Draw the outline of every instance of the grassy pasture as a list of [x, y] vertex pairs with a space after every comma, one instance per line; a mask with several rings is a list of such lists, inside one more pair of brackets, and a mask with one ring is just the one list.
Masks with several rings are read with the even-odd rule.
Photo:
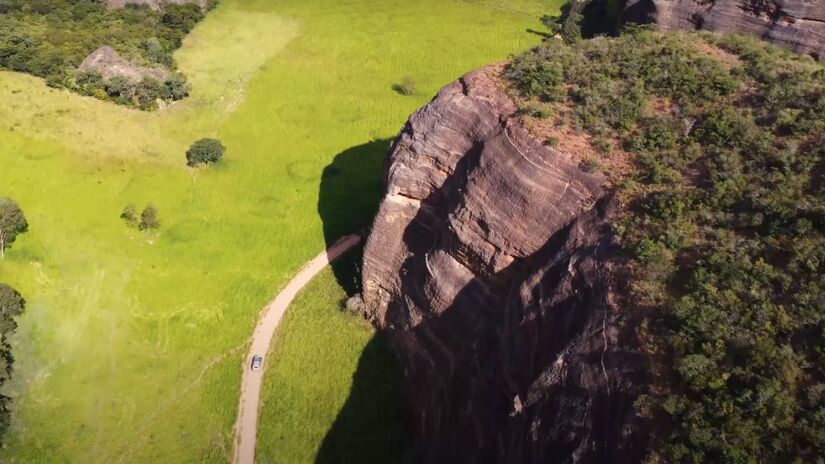
[[[338, 462], [367, 462], [384, 463], [401, 462], [407, 447], [403, 431], [400, 371], [392, 355], [365, 320], [345, 312], [343, 304], [347, 296], [329, 269], [320, 274], [296, 299], [278, 331], [276, 342], [269, 354], [270, 361], [265, 376], [256, 459], [262, 464], [312, 462], [327, 464]], [[360, 253], [351, 252], [344, 259], [360, 258]]]
[[[0, 72], [0, 194], [17, 199], [29, 217], [31, 231], [19, 239], [0, 266], [0, 279], [19, 288], [30, 302], [15, 340], [17, 376], [5, 393], [15, 397], [13, 424], [0, 455], [4, 462], [171, 462], [225, 462], [230, 451], [242, 357], [260, 308], [301, 265], [324, 247], [325, 237], [366, 225], [380, 190], [380, 152], [414, 109], [422, 105], [442, 86], [471, 68], [504, 58], [539, 41], [527, 31], [551, 5], [543, 1], [408, 0], [404, 1], [224, 0], [187, 39], [175, 58], [194, 86], [192, 98], [157, 112], [145, 113], [47, 88], [41, 80], [14, 73]], [[228, 148], [225, 163], [198, 172], [185, 168], [184, 151], [194, 139], [218, 136]], [[146, 234], [127, 228], [117, 216], [127, 203], [142, 207], [150, 201], [160, 209], [160, 231]], [[396, 94], [390, 87], [408, 74], [416, 80], [417, 92], [409, 98]], [[341, 322], [341, 338], [355, 345], [365, 338], [363, 327]], [[281, 416], [264, 412], [262, 430], [288, 430]], [[305, 448], [288, 456], [310, 456], [320, 445], [307, 438]], [[347, 154], [348, 162], [322, 175], [338, 154]], [[274, 456], [276, 444], [261, 443], [263, 455]], [[360, 355], [354, 347], [348, 353], [351, 368]], [[334, 208], [318, 204], [321, 197], [334, 198]], [[295, 324], [294, 330], [315, 330], [316, 326]], [[308, 400], [294, 396], [296, 409]]]

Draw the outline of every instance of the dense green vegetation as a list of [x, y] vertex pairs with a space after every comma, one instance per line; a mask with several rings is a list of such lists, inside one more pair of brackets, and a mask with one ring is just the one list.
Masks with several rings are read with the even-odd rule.
[[10, 198], [0, 197], [0, 257], [3, 257], [6, 249], [10, 247], [15, 241], [18, 235], [28, 230], [28, 224], [25, 215], [17, 203]]
[[154, 229], [160, 228], [160, 221], [158, 217], [158, 213], [157, 208], [152, 205], [153, 204], [148, 204], [141, 213], [140, 218], [138, 225], [139, 230], [144, 231]]
[[173, 51], [181, 46], [183, 38], [205, 14], [198, 5], [190, 4], [167, 4], [163, 11], [154, 11], [144, 6], [130, 5], [123, 9], [107, 10], [102, 2], [91, 0], [0, 0], [0, 69], [24, 72], [44, 78], [50, 86], [70, 89], [76, 92], [146, 109], [154, 108], [158, 99], [168, 101], [181, 99], [188, 95], [189, 89], [183, 74], [173, 72], [162, 82], [149, 76], [137, 81], [118, 76], [105, 78], [95, 71], [78, 72], [78, 67], [86, 56], [101, 46], [111, 46], [124, 58], [138, 66], [174, 70], [176, 66], [172, 56]]
[[[32, 229], [9, 249], [0, 267], [0, 278], [26, 296], [27, 306], [13, 340], [16, 373], [1, 392], [13, 398], [13, 419], [0, 454], [3, 463], [226, 463], [230, 457], [244, 353], [259, 312], [286, 281], [339, 234], [361, 229], [369, 223], [381, 193], [381, 165], [384, 149], [410, 114], [425, 104], [441, 87], [468, 71], [534, 45], [540, 38], [524, 32], [547, 7], [545, 0], [277, 0], [223, 0], [185, 38], [173, 58], [192, 85], [190, 97], [155, 112], [140, 111], [45, 86], [43, 80], [26, 74], [0, 71], [0, 194], [14, 197], [24, 208]], [[218, 138], [228, 149], [223, 161], [207, 169], [187, 169], [183, 155], [194, 140], [204, 137]], [[130, 203], [137, 218], [149, 202], [158, 209], [162, 227], [146, 233], [128, 226], [118, 217]], [[405, 74], [415, 77], [416, 93], [406, 98], [391, 89]], [[263, 413], [261, 428], [278, 429], [289, 416]], [[350, 367], [362, 355], [352, 348], [346, 350]]]
[[[0, 388], [11, 378], [14, 359], [10, 340], [17, 327], [15, 318], [24, 312], [26, 301], [14, 288], [0, 282]], [[11, 398], [0, 393], [0, 439], [10, 425], [11, 417]]]
[[[344, 462], [379, 463], [400, 463], [405, 450], [405, 439], [402, 427], [402, 409], [401, 374], [394, 356], [368, 323], [359, 315], [346, 312], [343, 307], [347, 296], [329, 269], [318, 276], [296, 297], [280, 327], [270, 353], [262, 391], [261, 422], [256, 460], [261, 463], [309, 463], [328, 464]], [[342, 259], [360, 259], [360, 254], [351, 253]]]
[[209, 138], [205, 138], [194, 142], [186, 152], [187, 165], [191, 167], [197, 166], [203, 164], [215, 163], [221, 160], [225, 152], [225, 148], [219, 140]]
[[647, 317], [638, 333], [652, 361], [654, 385], [637, 406], [656, 423], [657, 441], [649, 459], [683, 463], [817, 462], [825, 453], [825, 70], [820, 64], [751, 39], [692, 34], [666, 35], [637, 28], [616, 39], [550, 41], [513, 61], [507, 75], [526, 100], [564, 124], [571, 124], [588, 133], [596, 145], [600, 139], [630, 154], [630, 171], [624, 174], [607, 149], [599, 164], [613, 179], [626, 210], [615, 226], [628, 253], [628, 270], [632, 275], [631, 304]]
[[[12, 352], [10, 339], [17, 327], [15, 318], [21, 314], [25, 307], [25, 301], [18, 291], [8, 285], [0, 283], [0, 388], [11, 378], [14, 359]], [[18, 236], [28, 230], [28, 223], [23, 212], [15, 201], [8, 198], [0, 197], [0, 259], [5, 258], [5, 250], [13, 244]], [[4, 433], [10, 424], [11, 414], [11, 398], [0, 393], [0, 443]]]

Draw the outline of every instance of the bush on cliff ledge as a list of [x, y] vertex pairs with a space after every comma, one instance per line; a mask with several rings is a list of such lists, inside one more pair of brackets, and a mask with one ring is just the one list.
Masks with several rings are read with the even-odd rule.
[[626, 154], [630, 166], [608, 155], [601, 161], [625, 207], [621, 218], [614, 225], [627, 251], [627, 269], [634, 283], [628, 300], [632, 309], [647, 315], [637, 332], [652, 366], [650, 394], [638, 400], [639, 410], [658, 424], [650, 462], [817, 462], [825, 453], [825, 133], [825, 68], [812, 61], [747, 38], [693, 34], [670, 35], [639, 29], [617, 38], [564, 43], [554, 39], [515, 59], [505, 73], [524, 107], [542, 106], [557, 117], [554, 123], [573, 126], [596, 140], [608, 138]]

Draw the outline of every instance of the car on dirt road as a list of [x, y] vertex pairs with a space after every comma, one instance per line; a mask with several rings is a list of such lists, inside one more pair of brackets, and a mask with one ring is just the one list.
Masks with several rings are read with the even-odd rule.
[[257, 371], [261, 370], [262, 364], [262, 356], [258, 355], [254, 355], [252, 359], [251, 368], [252, 371]]

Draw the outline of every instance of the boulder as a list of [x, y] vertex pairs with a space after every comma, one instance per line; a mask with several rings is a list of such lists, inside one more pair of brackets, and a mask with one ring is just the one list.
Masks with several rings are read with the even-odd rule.
[[104, 46], [97, 49], [88, 55], [79, 66], [80, 72], [95, 72], [99, 74], [106, 80], [116, 77], [121, 77], [133, 82], [139, 82], [145, 78], [150, 77], [162, 82], [166, 80], [169, 76], [169, 72], [160, 68], [150, 68], [138, 66], [124, 59], [112, 48], [108, 46]]

